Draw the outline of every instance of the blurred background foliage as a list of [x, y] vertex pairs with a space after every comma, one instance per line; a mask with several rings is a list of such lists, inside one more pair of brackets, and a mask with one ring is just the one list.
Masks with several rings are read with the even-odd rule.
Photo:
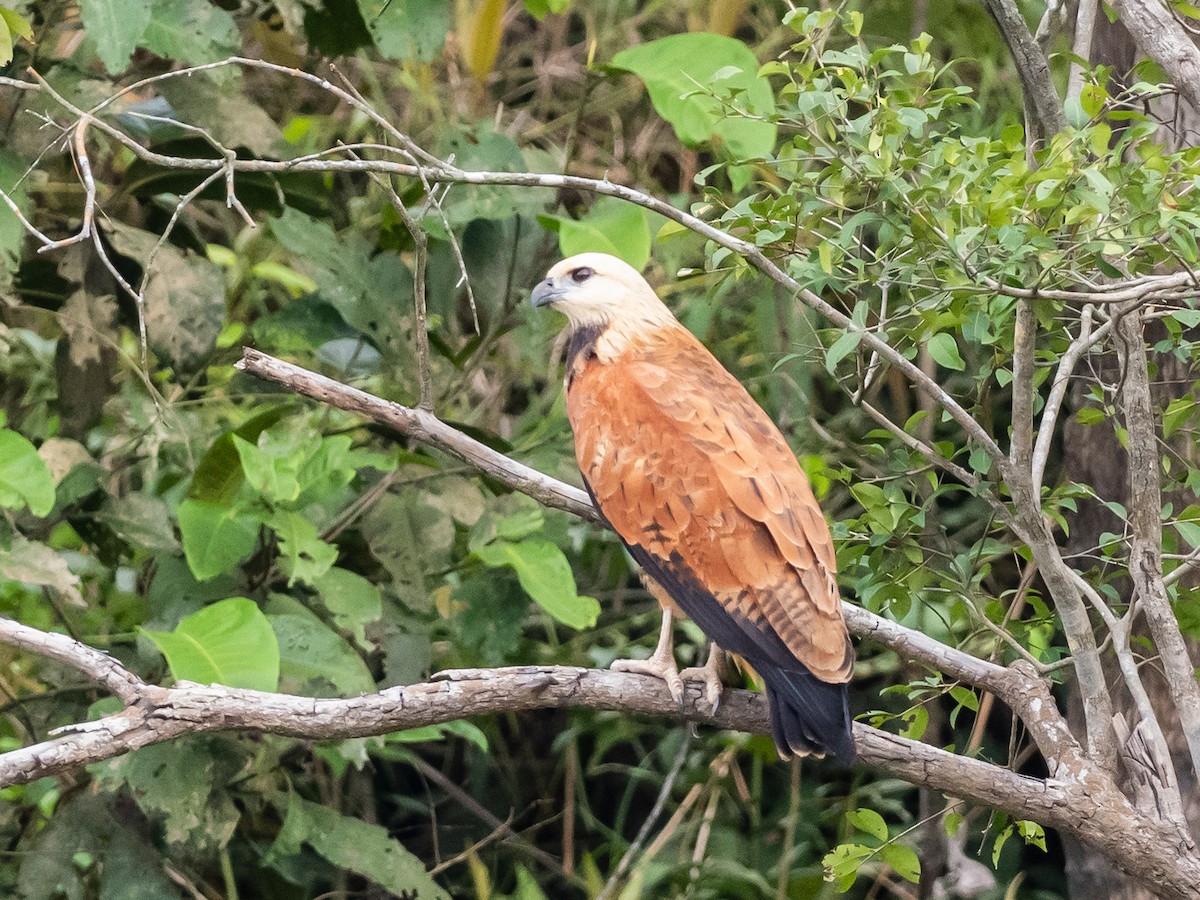
[[[234, 372], [245, 343], [412, 406], [419, 397], [413, 294], [415, 240], [379, 183], [355, 173], [239, 174], [235, 190], [257, 227], [228, 207], [221, 182], [179, 207], [201, 175], [145, 162], [93, 128], [88, 135], [109, 272], [86, 242], [42, 255], [7, 209], [0, 212], [0, 613], [102, 647], [151, 680], [174, 677], [327, 696], [419, 681], [438, 669], [536, 663], [598, 666], [651, 649], [658, 613], [613, 536], [506, 490], [447, 457]], [[1136, 273], [1177, 254], [1195, 262], [1189, 169], [1155, 151], [1134, 121], [1113, 148], [1101, 81], [1076, 125], [1036, 171], [1027, 165], [1017, 78], [981, 4], [863, 0], [817, 14], [749, 0], [523, 0], [85, 0], [6, 3], [13, 79], [32, 66], [59, 94], [87, 109], [144, 78], [242, 53], [345, 83], [421, 146], [467, 170], [570, 172], [635, 186], [751, 238], [861, 323], [885, 323], [889, 338], [1002, 434], [1014, 305], [974, 289], [964, 264], [1002, 282], [1063, 284], [1118, 257]], [[976, 866], [980, 898], [1064, 896], [1061, 849], [1034, 825], [958, 806], [867, 770], [777, 761], [769, 740], [594, 712], [532, 712], [325, 746], [259, 734], [207, 735], [142, 750], [84, 771], [3, 791], [0, 893], [28, 898], [593, 897], [771, 898], [933, 896], [948, 859]], [[940, 475], [856, 405], [865, 396], [895, 422], [987, 479], [987, 464], [904, 383], [737, 261], [639, 207], [564, 190], [453, 186], [429, 197], [418, 179], [394, 182], [428, 237], [428, 327], [437, 415], [535, 468], [577, 483], [554, 346], [558, 323], [528, 310], [527, 289], [560, 254], [603, 248], [647, 269], [671, 306], [782, 425], [834, 524], [846, 596], [980, 655], [1015, 657], [985, 619], [1045, 663], [1064, 653], [1054, 616], [1034, 589], [1011, 614], [1025, 563], [980, 497]], [[107, 121], [168, 157], [211, 157], [217, 144], [244, 158], [284, 159], [382, 139], [369, 119], [313, 84], [260, 70], [231, 67], [129, 90], [105, 111]], [[854, 710], [886, 728], [1035, 771], [1006, 714], [877, 647], [861, 646]], [[57, 239], [78, 230], [84, 192], [55, 125], [71, 119], [50, 92], [0, 92], [0, 185], [40, 230]], [[91, 685], [47, 662], [0, 648], [0, 750], [115, 708]], [[1042, 377], [1068, 337], [1047, 306]], [[114, 276], [142, 286], [149, 355], [143, 361], [136, 306]], [[680, 662], [703, 660], [703, 636], [681, 624]], [[1061, 518], [1077, 488], [1055, 488], [1046, 511]], [[666, 808], [635, 845], [660, 792]]]

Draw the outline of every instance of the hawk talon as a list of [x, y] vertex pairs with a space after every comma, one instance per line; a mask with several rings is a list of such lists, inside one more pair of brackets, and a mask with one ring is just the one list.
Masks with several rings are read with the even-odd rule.
[[630, 659], [616, 660], [610, 666], [611, 670], [655, 677], [663, 681], [673, 700], [683, 709], [685, 694], [685, 687], [679, 671], [673, 660], [665, 660], [653, 657], [645, 660]]
[[679, 673], [682, 681], [702, 681], [704, 686], [704, 697], [709, 706], [709, 715], [715, 715], [719, 709], [723, 693], [724, 658], [726, 654], [714, 643], [710, 643], [709, 656], [704, 666], [686, 668]]
[[664, 681], [674, 701], [683, 710], [685, 697], [684, 684], [674, 658], [673, 645], [673, 616], [669, 610], [663, 609], [659, 641], [653, 654], [646, 660], [628, 659], [616, 660], [610, 666], [611, 670], [652, 676]]

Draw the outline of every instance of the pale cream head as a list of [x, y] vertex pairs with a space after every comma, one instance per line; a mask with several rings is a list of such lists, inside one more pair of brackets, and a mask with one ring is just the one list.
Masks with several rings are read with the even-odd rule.
[[663, 325], [675, 322], [674, 317], [637, 270], [617, 257], [602, 253], [583, 253], [564, 259], [549, 270], [545, 279], [534, 288], [530, 299], [534, 307], [549, 306], [567, 316], [572, 331], [584, 327], [605, 326], [613, 322], [628, 324]]

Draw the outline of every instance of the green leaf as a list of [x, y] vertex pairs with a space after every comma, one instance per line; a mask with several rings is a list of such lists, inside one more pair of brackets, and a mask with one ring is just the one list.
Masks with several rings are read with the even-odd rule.
[[457, 736], [469, 741], [485, 753], [489, 750], [487, 736], [476, 726], [464, 720], [455, 720], [435, 725], [409, 729], [388, 735], [386, 741], [400, 743], [418, 743], [444, 740], [447, 735]]
[[276, 424], [289, 410], [289, 406], [281, 405], [269, 408], [248, 420], [237, 428], [225, 433], [214, 442], [197, 465], [188, 493], [189, 498], [223, 504], [227, 504], [235, 498], [245, 479], [243, 469], [233, 441], [234, 435], [254, 444], [262, 432]]
[[493, 568], [507, 566], [514, 569], [523, 588], [553, 618], [571, 627], [579, 629], [593, 626], [600, 612], [599, 604], [594, 598], [578, 595], [570, 564], [561, 550], [548, 540], [527, 539], [518, 543], [500, 542], [475, 549], [474, 554], [486, 565]]
[[10, 546], [0, 546], [0, 583], [7, 581], [53, 589], [66, 601], [75, 607], [87, 607], [79, 589], [81, 578], [71, 571], [64, 556], [45, 544], [28, 540], [19, 533], [12, 537]]
[[240, 460], [243, 472], [249, 485], [266, 499], [274, 503], [286, 503], [297, 500], [301, 491], [297, 475], [304, 453], [304, 449], [279, 440], [267, 441], [269, 431], [260, 438], [261, 447], [234, 434], [232, 438], [234, 448]]
[[185, 845], [215, 851], [227, 844], [240, 820], [240, 812], [224, 787], [236, 775], [241, 761], [229, 753], [230, 747], [220, 738], [209, 736], [187, 736], [169, 743], [147, 746], [116, 760], [90, 767], [101, 789], [115, 793], [124, 786], [146, 814], [162, 821], [164, 837], [171, 846]]
[[566, 11], [570, 4], [570, 0], [523, 0], [524, 7], [536, 20], [541, 21], [548, 14], [558, 14]]
[[953, 698], [959, 705], [967, 708], [978, 713], [979, 705], [979, 700], [977, 696], [971, 689], [961, 685], [957, 685], [950, 688], [950, 693]]
[[100, 518], [120, 537], [132, 546], [148, 550], [179, 552], [180, 546], [174, 534], [167, 505], [163, 500], [145, 492], [137, 492], [109, 501], [101, 511]]
[[0, 15], [0, 66], [6, 66], [12, 61], [14, 54], [14, 40], [8, 20], [7, 16]]
[[998, 867], [1001, 853], [1004, 846], [1013, 833], [1013, 826], [1010, 824], [997, 834], [994, 841], [993, 852], [993, 868]]
[[274, 514], [267, 523], [280, 539], [281, 567], [289, 579], [289, 587], [298, 580], [313, 585], [317, 579], [328, 572], [338, 557], [338, 548], [320, 539], [316, 527], [303, 515], [294, 511], [281, 511]]
[[769, 83], [758, 75], [758, 61], [750, 50], [737, 39], [714, 34], [691, 33], [673, 35], [620, 51], [613, 58], [611, 67], [635, 73], [645, 83], [656, 111], [671, 124], [681, 142], [692, 147], [710, 143], [724, 146], [735, 160], [766, 156], [774, 149], [776, 130], [770, 121], [750, 119], [727, 114], [720, 101], [708, 93], [726, 94], [738, 91], [733, 104], [758, 117], [768, 117], [774, 110], [774, 95]]
[[874, 810], [867, 808], [858, 808], [847, 812], [846, 819], [859, 830], [876, 838], [881, 841], [886, 841], [888, 837], [888, 828], [882, 816]]
[[0, 8], [0, 66], [6, 66], [12, 61], [15, 39], [19, 36], [33, 43], [33, 32], [31, 23], [13, 10], [5, 8]]
[[188, 499], [180, 503], [176, 513], [182, 537], [184, 552], [190, 568], [197, 579], [203, 581], [230, 570], [253, 552], [258, 542], [260, 519], [235, 506]]
[[857, 348], [862, 338], [862, 333], [858, 331], [848, 331], [841, 334], [835, 342], [827, 349], [825, 363], [827, 371], [832, 375], [835, 371], [837, 364]]
[[442, 0], [357, 0], [358, 8], [379, 52], [386, 58], [401, 60], [428, 61], [435, 58], [443, 47], [450, 26], [449, 5]]
[[940, 365], [951, 370], [960, 371], [965, 370], [965, 363], [959, 352], [956, 340], [952, 334], [946, 332], [942, 332], [931, 336], [926, 345], [932, 358]]
[[364, 631], [365, 625], [379, 620], [382, 614], [382, 599], [380, 590], [359, 574], [334, 566], [313, 581], [323, 603], [332, 616], [337, 626], [353, 635], [360, 646], [368, 648]]
[[861, 844], [843, 844], [837, 846], [826, 854], [822, 861], [826, 881], [836, 881], [838, 890], [845, 893], [857, 878], [859, 869], [864, 861], [874, 855], [874, 849]]
[[449, 896], [425, 870], [421, 861], [401, 844], [389, 836], [387, 829], [352, 818], [292, 794], [283, 826], [269, 852], [268, 858], [299, 854], [302, 844], [307, 843], [320, 855], [335, 865], [364, 876], [394, 894], [417, 897], [421, 900], [450, 900]]
[[80, 16], [86, 33], [95, 43], [97, 55], [109, 73], [119, 74], [127, 68], [129, 60], [150, 23], [153, 5], [152, 0], [80, 0]]
[[1197, 404], [1195, 400], [1187, 398], [1178, 398], [1171, 400], [1163, 414], [1163, 437], [1168, 439], [1191, 419]]
[[268, 607], [268, 620], [278, 643], [280, 658], [280, 674], [285, 690], [306, 695], [325, 696], [332, 694], [355, 696], [375, 690], [375, 681], [362, 659], [346, 641], [291, 598], [274, 597]]
[[185, 618], [170, 632], [139, 630], [164, 654], [174, 678], [205, 684], [222, 684], [226, 686], [264, 691], [276, 691], [280, 669], [279, 646], [268, 619], [253, 601], [242, 597], [235, 597], [216, 602]]
[[1194, 309], [1178, 309], [1168, 312], [1169, 317], [1175, 319], [1185, 326], [1191, 328], [1200, 326], [1200, 310]]
[[880, 853], [881, 859], [895, 870], [897, 874], [913, 883], [918, 883], [920, 879], [920, 862], [913, 848], [905, 844], [892, 842], [881, 848]]
[[34, 516], [43, 517], [49, 514], [54, 507], [55, 497], [55, 486], [51, 473], [31, 442], [15, 431], [6, 428], [0, 430], [0, 506], [18, 510], [27, 505]]
[[240, 48], [240, 35], [236, 24], [230, 14], [215, 5], [187, 0], [153, 0], [150, 19], [142, 38], [144, 46], [160, 56], [193, 64], [214, 62], [236, 54]]
[[585, 252], [604, 252], [618, 257], [641, 271], [649, 261], [652, 240], [648, 212], [642, 208], [614, 198], [600, 198], [582, 219], [576, 220], [560, 216], [539, 216], [539, 221], [558, 232], [560, 252], [566, 257]]
[[1043, 827], [1038, 823], [1031, 820], [1018, 820], [1015, 824], [1018, 834], [1024, 839], [1027, 844], [1031, 844], [1037, 847], [1046, 852], [1045, 832]]

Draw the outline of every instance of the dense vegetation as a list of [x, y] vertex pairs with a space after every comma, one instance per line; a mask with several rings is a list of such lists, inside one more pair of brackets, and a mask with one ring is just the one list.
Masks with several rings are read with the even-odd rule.
[[[1196, 264], [1196, 153], [1167, 153], [1138, 107], [1164, 77], [1150, 64], [1123, 90], [1094, 70], [1040, 147], [1026, 140], [1018, 76], [986, 12], [972, 4], [866, 2], [812, 12], [751, 3], [375, 0], [235, 4], [197, 0], [36, 0], [0, 10], [0, 52], [11, 37], [14, 56], [1, 83], [0, 336], [0, 614], [104, 650], [152, 683], [181, 679], [311, 696], [357, 696], [448, 669], [534, 664], [598, 667], [652, 647], [659, 612], [614, 536], [415, 441], [234, 370], [246, 344], [438, 417], [508, 456], [578, 484], [561, 393], [555, 322], [528, 309], [527, 290], [560, 255], [595, 248], [647, 268], [667, 301], [783, 427], [833, 523], [846, 598], [986, 660], [1030, 662], [1066, 704], [1080, 648], [1041, 578], [1056, 551], [1021, 512], [1020, 434], [1035, 474], [1028, 492], [1064, 546], [1075, 515], [1098, 492], [1062, 474], [1062, 429], [1082, 440], [1125, 409], [1111, 361], [1065, 400], [1053, 383], [1084, 332], [1123, 333], [1102, 285]], [[28, 898], [415, 896], [773, 898], [915, 896], [978, 878], [972, 897], [1065, 897], [1062, 847], [1036, 822], [961, 803], [873, 770], [777, 760], [770, 739], [609, 712], [555, 711], [503, 714], [375, 737], [318, 743], [250, 731], [189, 736], [2, 791], [0, 893]], [[1040, 777], [1047, 769], [1017, 722], [993, 697], [865, 642], [852, 695], [862, 721]], [[2, 648], [0, 752], [121, 708], [93, 681], [41, 657]], [[747, 242], [845, 318], [832, 320], [719, 243], [645, 207], [571, 187], [480, 185], [354, 167], [359, 160], [424, 161], [425, 151], [463, 171], [567, 173], [634, 187]], [[1156, 402], [1161, 424], [1169, 599], [1186, 601], [1188, 557], [1200, 543], [1199, 471], [1187, 451], [1196, 404], [1190, 379]], [[1121, 616], [1129, 610], [1126, 504], [1102, 495], [1115, 521], [1079, 552], [1093, 592]], [[1188, 372], [1199, 314], [1183, 281], [1158, 293], [1149, 343], [1163, 372]], [[679, 626], [680, 663], [703, 662], [703, 635], [689, 622]], [[946, 389], [949, 405], [913, 387], [902, 360]], [[167, 73], [240, 54], [272, 65], [233, 62], [176, 78]], [[189, 166], [210, 159], [266, 161], [237, 171]], [[273, 164], [311, 158], [307, 171]], [[1198, 619], [1179, 606], [1185, 633]]]

